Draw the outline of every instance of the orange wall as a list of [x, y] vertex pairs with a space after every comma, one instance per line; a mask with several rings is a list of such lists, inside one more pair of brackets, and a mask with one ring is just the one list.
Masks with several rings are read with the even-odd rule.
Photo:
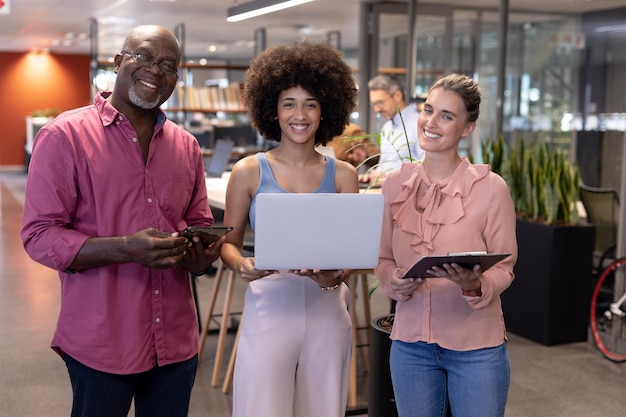
[[33, 111], [49, 108], [54, 108], [62, 111], [89, 104], [91, 100], [90, 85], [89, 56], [24, 53], [0, 53], [0, 166], [13, 165], [25, 165], [25, 152], [24, 148], [26, 131], [25, 117]]

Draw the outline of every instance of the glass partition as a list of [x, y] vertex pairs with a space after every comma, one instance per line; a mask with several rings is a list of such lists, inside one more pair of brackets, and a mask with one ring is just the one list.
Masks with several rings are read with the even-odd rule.
[[[499, 7], [480, 7], [417, 3], [414, 21], [410, 24], [408, 7], [394, 2], [363, 4], [363, 51], [359, 58], [359, 80], [362, 85], [378, 73], [385, 72], [397, 75], [405, 83], [407, 92], [412, 97], [424, 93], [439, 76], [455, 70], [472, 76], [480, 83], [483, 94], [483, 105], [477, 128], [463, 148], [476, 159], [480, 161], [480, 141], [502, 137], [509, 143], [544, 141], [569, 153], [570, 159], [580, 164], [584, 181], [594, 186], [611, 186], [619, 177], [620, 151], [626, 126], [626, 78], [622, 76], [626, 67], [626, 25], [622, 24], [626, 16], [626, 8], [579, 15], [564, 12], [521, 12], [514, 9], [508, 13], [505, 69], [499, 68], [501, 40]], [[380, 127], [368, 102], [366, 87], [359, 96], [359, 123], [372, 133]], [[503, 91], [499, 92], [499, 71], [504, 73]]]

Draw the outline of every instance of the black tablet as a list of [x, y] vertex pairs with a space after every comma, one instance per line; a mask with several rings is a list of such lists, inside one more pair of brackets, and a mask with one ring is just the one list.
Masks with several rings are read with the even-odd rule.
[[199, 226], [189, 226], [180, 232], [180, 236], [186, 237], [190, 239], [194, 236], [198, 236], [202, 240], [203, 244], [207, 246], [216, 241], [224, 235], [234, 229], [233, 227], [225, 226], [213, 226], [209, 227]]
[[445, 263], [450, 264], [455, 263], [467, 269], [471, 269], [477, 264], [479, 264], [483, 272], [512, 254], [504, 253], [489, 254], [481, 252], [468, 252], [466, 253], [458, 253], [440, 256], [427, 256], [422, 258], [411, 267], [402, 278], [437, 278], [426, 272], [434, 266], [442, 267]]

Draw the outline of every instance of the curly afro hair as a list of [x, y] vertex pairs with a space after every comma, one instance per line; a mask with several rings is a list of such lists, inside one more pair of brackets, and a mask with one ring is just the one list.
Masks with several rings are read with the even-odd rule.
[[342, 54], [329, 43], [315, 43], [305, 40], [295, 42], [291, 45], [279, 45], [265, 50], [253, 59], [245, 75], [243, 96], [252, 124], [268, 140], [281, 141], [281, 132], [279, 124], [276, 120], [279, 94], [285, 90], [299, 86], [315, 97], [321, 103], [322, 117], [315, 139], [315, 143], [324, 145], [334, 137], [340, 135], [349, 121], [350, 113], [355, 110], [357, 93], [356, 84], [352, 74], [352, 70], [343, 60]]

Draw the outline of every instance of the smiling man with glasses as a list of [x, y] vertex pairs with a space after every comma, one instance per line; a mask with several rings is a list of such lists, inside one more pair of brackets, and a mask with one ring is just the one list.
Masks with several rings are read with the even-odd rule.
[[404, 88], [397, 78], [384, 74], [375, 77], [369, 81], [368, 85], [370, 102], [375, 112], [386, 121], [381, 130], [380, 139], [380, 150], [379, 163], [375, 169], [360, 177], [361, 182], [367, 183], [382, 182], [389, 172], [399, 169], [403, 161], [423, 159], [424, 153], [419, 147], [417, 137], [417, 119], [419, 114], [414, 104], [409, 104], [405, 99]]
[[[181, 57], [181, 52], [177, 42], [175, 48], [166, 47], [161, 49], [158, 54], [154, 44], [147, 42], [135, 43], [132, 38], [127, 37], [123, 48], [120, 53], [115, 59], [117, 78], [124, 74], [125, 65], [131, 65], [132, 70], [141, 69], [133, 74], [137, 76], [137, 83], [130, 84], [128, 94], [133, 104], [147, 110], [158, 108], [172, 94], [177, 82], [177, 72]], [[138, 94], [140, 84], [152, 88], [155, 95]], [[112, 99], [116, 100], [117, 96], [113, 94]], [[122, 85], [127, 86], [122, 79]], [[152, 95], [152, 100], [146, 97]]]
[[224, 238], [206, 248], [198, 237], [181, 237], [178, 232], [189, 226], [211, 226], [214, 220], [207, 201], [202, 153], [196, 138], [168, 119], [159, 107], [172, 94], [177, 82], [177, 69], [181, 59], [181, 49], [173, 33], [163, 26], [138, 26], [127, 35], [120, 54], [115, 56], [114, 67], [117, 76], [113, 91], [97, 93], [93, 105], [65, 112], [40, 130], [36, 138], [29, 171], [21, 236], [26, 250], [33, 259], [58, 271], [62, 286], [61, 311], [51, 347], [65, 360], [73, 391], [72, 417], [126, 417], [134, 401], [136, 416], [165, 417], [186, 417], [198, 362], [198, 323], [188, 275], [203, 275], [219, 255]]
[[151, 55], [143, 53], [135, 53], [123, 50], [122, 50], [120, 55], [128, 55], [132, 57], [135, 61], [137, 63], [144, 66], [151, 67], [156, 64], [162, 72], [166, 74], [171, 75], [177, 74], [178, 67], [178, 63], [174, 60], [170, 59], [163, 60], [159, 62], [155, 61]]

